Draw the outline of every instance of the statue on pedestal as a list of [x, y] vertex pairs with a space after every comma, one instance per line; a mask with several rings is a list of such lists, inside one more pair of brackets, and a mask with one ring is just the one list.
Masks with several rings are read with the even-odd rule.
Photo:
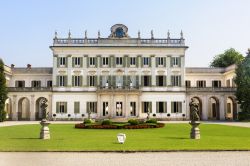
[[40, 107], [42, 111], [42, 114], [43, 118], [41, 122], [40, 123], [42, 126], [40, 132], [40, 139], [50, 139], [50, 133], [48, 125], [51, 123], [48, 122], [49, 116], [49, 112], [47, 111], [48, 103], [47, 105], [48, 101], [45, 97], [44, 99], [43, 97]]
[[189, 103], [190, 109], [190, 118], [191, 122], [189, 124], [192, 126], [190, 136], [191, 139], [200, 139], [200, 129], [198, 127], [200, 124], [200, 122], [198, 122], [200, 119], [198, 112], [199, 114], [199, 103], [195, 102], [194, 99], [191, 99], [191, 102]]

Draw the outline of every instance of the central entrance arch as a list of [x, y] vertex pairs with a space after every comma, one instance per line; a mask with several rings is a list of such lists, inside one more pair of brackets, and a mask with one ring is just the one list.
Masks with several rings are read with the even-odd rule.
[[218, 98], [213, 96], [214, 97], [210, 97], [209, 99], [209, 103], [208, 107], [209, 107], [208, 111], [209, 109], [208, 114], [208, 119], [215, 120], [219, 120], [220, 118], [220, 111], [219, 106], [220, 102], [219, 104], [219, 100]]
[[28, 98], [26, 97], [22, 97], [24, 98], [19, 99], [18, 104], [18, 116], [17, 114], [18, 120], [30, 120], [30, 102]]

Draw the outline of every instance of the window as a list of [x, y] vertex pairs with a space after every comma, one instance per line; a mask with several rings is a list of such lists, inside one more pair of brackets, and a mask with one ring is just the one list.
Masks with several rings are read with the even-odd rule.
[[66, 86], [66, 76], [59, 76], [59, 86]]
[[52, 81], [50, 80], [48, 81], [47, 82], [47, 87], [52, 87]]
[[130, 57], [130, 64], [131, 66], [135, 66], [136, 64], [136, 58], [134, 57]]
[[166, 76], [156, 76], [156, 86], [166, 86]]
[[81, 58], [79, 57], [75, 57], [73, 58], [74, 60], [74, 64], [77, 68], [78, 67], [81, 65]]
[[206, 87], [206, 81], [204, 80], [198, 80], [196, 83], [198, 88], [202, 88]]
[[226, 83], [227, 87], [231, 87], [231, 83], [229, 82], [231, 82], [229, 78], [227, 81], [226, 79]]
[[191, 86], [191, 81], [190, 80], [186, 80], [185, 82], [185, 86], [188, 88], [192, 87]]
[[63, 67], [64, 66], [66, 66], [66, 57], [59, 57], [59, 65]]
[[89, 86], [96, 86], [96, 76], [89, 76]]
[[36, 88], [41, 87], [41, 81], [33, 80], [35, 81], [31, 81], [31, 87], [32, 87]]
[[80, 113], [80, 102], [78, 101], [76, 102], [74, 102], [74, 112], [75, 114]]
[[156, 113], [167, 113], [167, 102], [156, 102]]
[[56, 113], [67, 113], [67, 102], [57, 102], [56, 105]]
[[136, 102], [130, 102], [130, 115], [132, 116], [136, 116]]
[[142, 111], [143, 113], [147, 113], [149, 111], [151, 114], [152, 112], [152, 102], [142, 102]]
[[25, 81], [16, 81], [15, 83], [15, 87], [21, 88], [25, 87]]
[[221, 81], [217, 80], [213, 80], [212, 83], [212, 87], [216, 88], [220, 88], [221, 86]]
[[103, 57], [102, 60], [102, 65], [104, 66], [108, 66], [109, 64], [109, 58], [107, 57]]
[[142, 85], [145, 86], [151, 86], [151, 76], [142, 76]]
[[143, 65], [145, 66], [149, 66], [149, 57], [143, 57]]
[[89, 65], [91, 66], [95, 66], [96, 62], [95, 61], [95, 57], [89, 57]]
[[227, 103], [227, 113], [230, 114], [232, 113], [231, 108], [232, 110], [231, 106], [231, 103]]
[[108, 113], [109, 109], [108, 102], [103, 102], [103, 116], [106, 116]]
[[82, 84], [82, 76], [72, 76], [72, 85], [75, 86], [81, 86]]
[[97, 102], [87, 102], [87, 110], [86, 108], [87, 112], [90, 111], [92, 112], [90, 113], [97, 113]]
[[181, 61], [180, 57], [171, 57], [171, 67], [181, 67]]
[[171, 102], [171, 113], [182, 113], [182, 102]]
[[163, 66], [164, 64], [164, 58], [162, 57], [157, 57], [157, 65], [159, 66]]
[[173, 76], [171, 76], [171, 85], [174, 86], [181, 86], [181, 76], [175, 75]]
[[116, 57], [116, 65], [118, 65], [118, 66], [123, 64], [123, 58], [121, 57]]
[[235, 80], [235, 78], [233, 78], [232, 81], [232, 87], [236, 87]]

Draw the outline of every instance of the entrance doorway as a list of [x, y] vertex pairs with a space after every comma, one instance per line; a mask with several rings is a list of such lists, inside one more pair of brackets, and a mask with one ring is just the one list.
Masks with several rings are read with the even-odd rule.
[[121, 102], [116, 102], [116, 116], [122, 116], [123, 114], [123, 103]]

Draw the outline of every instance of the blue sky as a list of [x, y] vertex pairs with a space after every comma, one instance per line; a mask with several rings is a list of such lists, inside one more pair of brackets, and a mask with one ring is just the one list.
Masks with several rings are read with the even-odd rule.
[[142, 37], [149, 37], [152, 29], [156, 38], [166, 37], [169, 29], [171, 33], [171, 37], [179, 37], [180, 30], [183, 30], [186, 43], [189, 47], [186, 53], [186, 66], [208, 66], [214, 55], [221, 53], [226, 49], [232, 47], [244, 54], [250, 46], [250, 0], [185, 0], [128, 0], [124, 1], [112, 0], [36, 0], [1, 0], [0, 5], [0, 57], [4, 60], [7, 65], [14, 64], [17, 66], [26, 66], [27, 62], [35, 66], [52, 66], [52, 53], [49, 47], [51, 45], [55, 30], [57, 30], [59, 37], [65, 37], [70, 29], [73, 37], [80, 37], [84, 35], [84, 31], [88, 30], [88, 37], [96, 37], [99, 29], [102, 37], [107, 37], [110, 32], [110, 28], [113, 24], [122, 23], [129, 27], [129, 36], [136, 36], [139, 29]]

